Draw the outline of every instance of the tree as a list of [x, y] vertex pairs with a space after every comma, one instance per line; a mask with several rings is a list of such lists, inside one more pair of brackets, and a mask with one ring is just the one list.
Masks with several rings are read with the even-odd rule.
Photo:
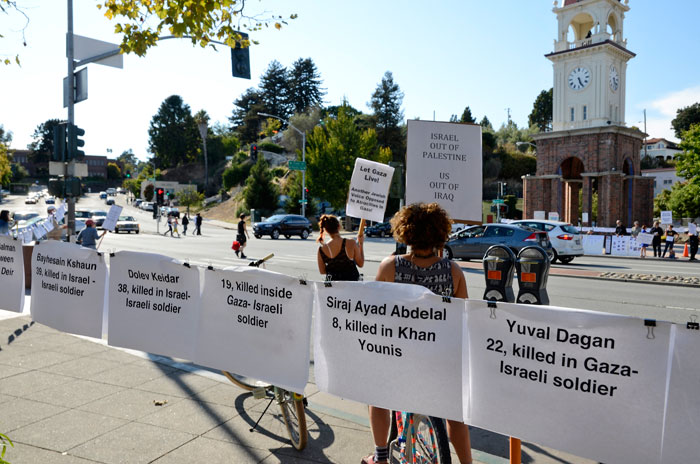
[[351, 176], [356, 157], [362, 158], [384, 163], [391, 161], [391, 153], [389, 149], [381, 147], [378, 140], [376, 131], [371, 129], [363, 130], [358, 129], [352, 118], [341, 107], [337, 118], [326, 117], [321, 126], [316, 126], [307, 137], [307, 184], [312, 195], [317, 198], [321, 198], [329, 202], [336, 208], [341, 208], [345, 205]]
[[250, 175], [246, 182], [246, 187], [243, 194], [246, 205], [248, 209], [256, 209], [270, 212], [277, 208], [277, 196], [278, 198], [277, 187], [272, 182], [272, 176], [269, 170], [267, 162], [263, 156], [259, 156], [257, 162], [250, 171]]
[[676, 137], [681, 138], [683, 137], [683, 132], [688, 130], [695, 124], [700, 124], [700, 103], [696, 103], [687, 107], [677, 110], [677, 116], [673, 119], [671, 123], [675, 133]]
[[372, 109], [376, 124], [376, 129], [378, 137], [382, 146], [390, 148], [396, 161], [403, 161], [405, 151], [404, 146], [404, 140], [401, 136], [401, 132], [399, 126], [403, 121], [403, 113], [401, 107], [404, 94], [401, 91], [398, 85], [394, 82], [392, 73], [387, 71], [380, 82], [372, 95], [369, 105]]
[[107, 178], [113, 180], [118, 180], [122, 178], [122, 173], [120, 167], [115, 163], [111, 162], [107, 164]]
[[294, 62], [288, 76], [289, 84], [289, 102], [292, 108], [292, 113], [302, 113], [313, 107], [321, 107], [323, 102], [324, 91], [321, 87], [322, 81], [315, 64], [311, 58], [304, 59], [300, 58]]
[[[123, 36], [120, 48], [123, 53], [134, 53], [140, 56], [144, 56], [149, 48], [155, 46], [162, 35], [172, 35], [176, 37], [187, 38], [202, 47], [213, 46], [211, 40], [223, 42], [230, 47], [234, 47], [238, 41], [244, 47], [248, 47], [252, 41], [243, 39], [239, 31], [243, 28], [251, 33], [272, 25], [280, 30], [287, 22], [283, 17], [266, 12], [251, 11], [244, 0], [196, 1], [138, 0], [105, 0], [95, 5], [104, 11], [105, 17], [116, 22], [114, 32]], [[17, 6], [17, 0], [0, 0], [0, 13], [16, 13], [25, 19], [25, 24], [21, 29], [23, 44], [28, 44], [23, 34], [30, 20], [27, 14]], [[6, 58], [0, 62], [11, 64], [10, 60]], [[288, 19], [295, 19], [297, 14], [291, 14]], [[19, 65], [19, 55], [14, 59]]]
[[480, 122], [479, 124], [481, 125], [484, 130], [494, 131], [493, 127], [487, 116], [484, 116]]
[[11, 179], [13, 183], [18, 182], [29, 176], [28, 170], [21, 165], [22, 164], [16, 163], [11, 163], [12, 175], [12, 179]]
[[190, 186], [179, 191], [176, 195], [179, 204], [186, 207], [189, 212], [189, 207], [199, 207], [204, 199], [204, 194], [197, 191], [196, 187]]
[[152, 201], [154, 194], [154, 188], [153, 184], [148, 184], [144, 189], [144, 190], [143, 194], [146, 201], [148, 202]]
[[510, 143], [514, 145], [518, 142], [531, 142], [533, 133], [537, 132], [537, 128], [518, 128], [517, 124], [511, 120], [506, 123], [502, 124], [498, 131], [496, 133], [496, 138], [499, 145], [504, 145]]
[[0, 143], [4, 143], [5, 144], [9, 147], [13, 137], [13, 133], [5, 130], [3, 125], [0, 124]]
[[243, 162], [233, 164], [226, 168], [222, 174], [222, 183], [225, 190], [228, 191], [244, 182], [249, 176], [253, 164], [248, 158]]
[[8, 147], [4, 143], [0, 142], [0, 185], [7, 186], [12, 182], [12, 178], [11, 155], [9, 154]]
[[264, 108], [261, 92], [254, 88], [248, 88], [234, 103], [234, 109], [232, 115], [229, 119], [236, 131], [242, 143], [247, 144], [257, 140], [260, 121], [257, 112], [264, 112]]
[[180, 96], [172, 95], [162, 103], [157, 113], [152, 118], [148, 132], [149, 136], [149, 151], [153, 154], [158, 166], [164, 168], [173, 167], [195, 161], [199, 152], [200, 136], [189, 106], [185, 104]]
[[[321, 110], [317, 107], [311, 109], [306, 113], [298, 113], [291, 117], [289, 122], [303, 133], [307, 133], [310, 131], [319, 123]], [[281, 145], [289, 152], [301, 151], [302, 147], [302, 137], [297, 131], [290, 127], [289, 127], [283, 132], [282, 136]]]
[[700, 185], [700, 124], [696, 124], [683, 133], [683, 137], [679, 147], [684, 151], [676, 156], [676, 168], [678, 175], [695, 183]]
[[290, 89], [287, 69], [280, 64], [277, 60], [273, 60], [268, 66], [267, 70], [261, 77], [259, 90], [263, 106], [266, 113], [286, 119], [291, 115], [293, 110], [289, 101]]
[[540, 132], [552, 131], [553, 107], [553, 88], [550, 88], [548, 91], [544, 90], [538, 95], [533, 105], [533, 109], [528, 118], [529, 125], [531, 126], [536, 125]]
[[43, 123], [39, 124], [32, 135], [33, 141], [27, 147], [31, 152], [29, 156], [31, 161], [36, 164], [44, 164], [49, 162], [53, 149], [53, 128], [64, 121], [57, 119], [49, 119]]
[[134, 154], [132, 149], [129, 149], [122, 152], [122, 154], [117, 157], [117, 161], [121, 162], [124, 166], [129, 165], [133, 168], [132, 169], [137, 167], [139, 161]]
[[665, 189], [657, 195], [654, 201], [654, 208], [655, 214], [660, 214], [660, 212], [669, 210], [673, 212], [673, 216], [681, 218], [686, 217], [695, 218], [700, 216], [700, 184], [689, 181], [674, 184], [671, 189]]

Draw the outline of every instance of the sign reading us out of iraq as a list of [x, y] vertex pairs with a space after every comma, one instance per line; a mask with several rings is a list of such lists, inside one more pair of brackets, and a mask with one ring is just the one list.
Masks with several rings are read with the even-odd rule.
[[485, 301], [468, 300], [465, 336], [468, 342], [470, 382], [463, 385], [470, 402], [464, 417], [470, 424], [602, 462], [620, 463], [659, 462], [664, 413], [671, 324], [656, 322], [656, 327], [646, 327], [642, 319], [572, 309], [499, 303], [492, 312]]
[[61, 331], [98, 338], [102, 338], [103, 313], [107, 274], [107, 267], [103, 256], [95, 251], [72, 244], [55, 240], [48, 240], [35, 245], [32, 258], [31, 309], [32, 318], [36, 321]]
[[22, 312], [24, 304], [24, 272], [22, 242], [9, 236], [0, 236], [0, 296], [0, 309], [16, 312]]
[[117, 252], [110, 260], [108, 339], [110, 345], [140, 350], [163, 355], [193, 360], [199, 315], [200, 295], [199, 272], [198, 268], [191, 268], [166, 256], [133, 252]]
[[482, 169], [481, 126], [455, 123], [408, 120], [407, 150], [406, 199], [408, 204], [419, 202], [429, 203], [437, 202], [446, 210], [452, 219], [459, 220], [482, 221]]
[[357, 157], [351, 180], [346, 209], [346, 215], [383, 223], [390, 186], [395, 168], [383, 164], [363, 159]]
[[205, 270], [197, 346], [194, 361], [200, 364], [262, 380], [295, 392], [303, 393], [309, 373], [311, 315], [313, 304], [313, 289], [311, 284], [301, 284], [299, 279], [268, 271], [242, 267], [223, 270]]
[[408, 411], [462, 421], [462, 330], [465, 300], [453, 298], [447, 301], [420, 286], [381, 282], [333, 282], [329, 288], [323, 283], [316, 283], [314, 343], [315, 378], [319, 389], [337, 396], [385, 408]]

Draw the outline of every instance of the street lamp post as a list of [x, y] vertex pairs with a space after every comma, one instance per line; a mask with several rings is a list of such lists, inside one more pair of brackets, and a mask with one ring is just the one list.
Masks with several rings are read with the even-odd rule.
[[[305, 132], [303, 132], [288, 121], [281, 117], [265, 113], [259, 112], [258, 115], [261, 116], [274, 118], [286, 123], [287, 124], [298, 133], [302, 136], [302, 162], [305, 163], [305, 151], [306, 137]], [[301, 215], [305, 217], [306, 205], [306, 199], [305, 176], [305, 168], [302, 172], [302, 194]]]
[[205, 185], [204, 190], [206, 195], [208, 187], [208, 161], [207, 146], [206, 141], [207, 137], [208, 125], [206, 119], [202, 119], [198, 124], [198, 128], [200, 133], [200, 135], [203, 141], [203, 149], [205, 165]]

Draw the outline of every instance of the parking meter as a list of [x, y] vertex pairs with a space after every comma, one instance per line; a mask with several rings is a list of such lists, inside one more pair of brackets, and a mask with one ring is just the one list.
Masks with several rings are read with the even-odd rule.
[[546, 288], [548, 274], [550, 266], [549, 258], [545, 250], [538, 246], [528, 246], [521, 249], [517, 257], [516, 263], [519, 288], [517, 299], [517, 303], [544, 305], [549, 305], [549, 300]]
[[483, 258], [483, 263], [486, 286], [483, 299], [491, 301], [514, 302], [515, 300], [512, 284], [514, 271], [515, 267], [516, 257], [509, 247], [502, 245], [492, 245], [486, 252]]

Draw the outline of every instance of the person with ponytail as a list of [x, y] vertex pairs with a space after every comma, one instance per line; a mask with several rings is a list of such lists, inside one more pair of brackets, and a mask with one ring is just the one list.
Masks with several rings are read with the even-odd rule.
[[[319, 272], [326, 275], [326, 280], [337, 281], [358, 281], [360, 277], [358, 267], [364, 267], [364, 257], [363, 248], [364, 236], [359, 235], [356, 240], [348, 240], [340, 236], [340, 224], [338, 218], [332, 215], [322, 215], [319, 222], [320, 233], [317, 240], [320, 244], [317, 255]], [[326, 234], [331, 238], [325, 243]]]

